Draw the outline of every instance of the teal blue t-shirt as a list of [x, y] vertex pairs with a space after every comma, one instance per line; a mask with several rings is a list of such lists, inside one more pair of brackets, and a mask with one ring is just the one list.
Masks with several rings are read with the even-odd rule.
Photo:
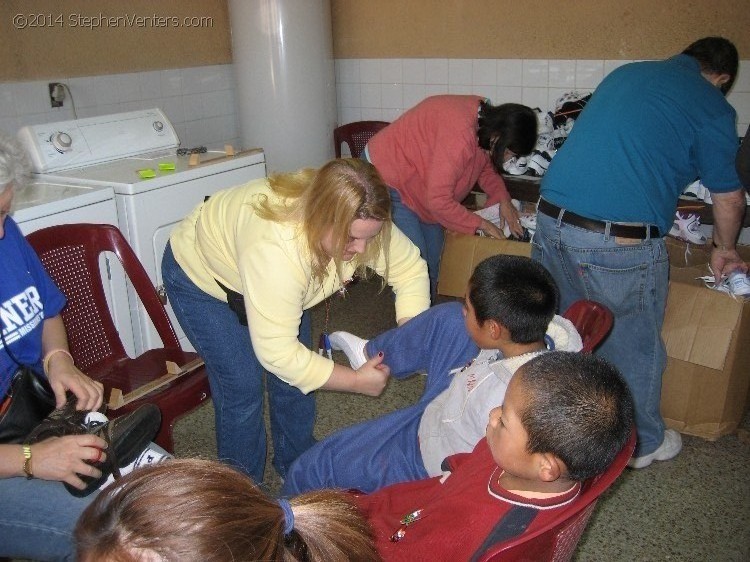
[[728, 192], [741, 188], [734, 164], [738, 143], [735, 109], [726, 101], [721, 91], [702, 76], [697, 61], [686, 55], [678, 55], [667, 60], [631, 63], [618, 68], [604, 79], [577, 120], [567, 140], [555, 156], [541, 183], [541, 197], [559, 206], [592, 219], [655, 224], [666, 234], [673, 221], [678, 197], [687, 185], [699, 177], [711, 192]]

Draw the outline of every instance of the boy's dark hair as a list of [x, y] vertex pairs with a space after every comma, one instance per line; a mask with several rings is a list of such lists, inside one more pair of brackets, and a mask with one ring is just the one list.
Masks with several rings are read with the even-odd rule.
[[507, 328], [514, 343], [528, 344], [543, 340], [548, 326], [554, 315], [558, 305], [558, 290], [553, 278], [543, 266], [532, 259], [520, 256], [496, 255], [483, 260], [476, 268], [469, 281], [468, 296], [475, 313], [477, 321], [481, 324], [488, 320], [494, 320]]
[[503, 173], [504, 156], [506, 148], [519, 156], [529, 155], [536, 144], [538, 121], [534, 110], [521, 104], [509, 103], [494, 106], [483, 100], [480, 104], [478, 123], [478, 142], [480, 147], [489, 151], [490, 160], [498, 173]]
[[522, 423], [528, 434], [527, 450], [531, 453], [553, 453], [565, 463], [570, 478], [579, 481], [604, 473], [626, 442], [633, 427], [633, 402], [629, 389], [617, 369], [606, 361], [592, 355], [570, 352], [550, 351], [535, 357], [519, 369], [514, 376], [520, 377], [526, 404], [520, 414]]
[[739, 61], [738, 52], [734, 44], [730, 41], [722, 37], [706, 37], [696, 41], [687, 47], [682, 53], [690, 56], [696, 59], [699, 63], [703, 72], [715, 74], [727, 74], [730, 78], [726, 83], [720, 86], [721, 91], [726, 95], [731, 88], [735, 80], [738, 70]]

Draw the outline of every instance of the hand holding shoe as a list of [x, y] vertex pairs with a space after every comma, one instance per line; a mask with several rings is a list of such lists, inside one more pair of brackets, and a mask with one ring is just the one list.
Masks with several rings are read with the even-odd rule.
[[[88, 412], [75, 410], [75, 402], [70, 398], [63, 408], [55, 409], [27, 438], [25, 443], [40, 444], [59, 436], [69, 447], [72, 443], [62, 436], [74, 436], [90, 443], [91, 437], [102, 447], [94, 448], [88, 446], [85, 454], [76, 451], [77, 440], [73, 442], [72, 451], [67, 451], [68, 461], [63, 466], [69, 470], [73, 470], [78, 476], [61, 478], [69, 492], [74, 496], [81, 497], [88, 495], [96, 489], [112, 474], [119, 478], [119, 469], [132, 462], [138, 454], [146, 448], [159, 429], [161, 422], [160, 410], [153, 404], [147, 403], [140, 406], [133, 411], [120, 417], [110, 420], [100, 412]], [[108, 453], [100, 453], [101, 449], [106, 449]]]
[[34, 477], [46, 480], [63, 482], [78, 489], [84, 489], [86, 485], [79, 475], [96, 478], [100, 477], [102, 473], [98, 468], [88, 463], [94, 460], [106, 461], [106, 452], [107, 444], [105, 440], [95, 435], [70, 435], [61, 437], [52, 437], [32, 445], [32, 468]]

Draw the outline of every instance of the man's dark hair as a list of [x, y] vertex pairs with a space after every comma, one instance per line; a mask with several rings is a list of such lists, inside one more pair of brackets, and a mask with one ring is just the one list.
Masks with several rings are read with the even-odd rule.
[[570, 479], [583, 480], [604, 472], [625, 444], [633, 428], [633, 400], [627, 385], [616, 368], [605, 360], [592, 355], [570, 352], [550, 351], [535, 357], [519, 369], [513, 377], [519, 377], [525, 402], [519, 415], [528, 436], [527, 450], [531, 453], [552, 453], [565, 463]]
[[502, 174], [505, 150], [507, 149], [519, 156], [524, 156], [530, 154], [536, 144], [538, 123], [536, 113], [530, 108], [521, 104], [509, 103], [494, 106], [482, 100], [479, 107], [478, 130], [478, 142], [480, 147], [491, 152], [489, 156], [497, 172]]
[[720, 86], [721, 91], [726, 95], [731, 88], [734, 82], [738, 71], [739, 59], [738, 52], [734, 44], [730, 41], [722, 37], [706, 37], [696, 41], [687, 47], [682, 53], [690, 56], [696, 59], [699, 63], [703, 72], [714, 74], [726, 74], [730, 77], [726, 83]]
[[530, 258], [500, 254], [483, 260], [476, 268], [468, 283], [468, 297], [474, 310], [477, 320], [480, 324], [492, 319], [509, 329], [512, 342], [527, 344], [543, 340], [548, 326], [554, 315], [558, 305], [558, 290], [554, 280], [545, 267]]

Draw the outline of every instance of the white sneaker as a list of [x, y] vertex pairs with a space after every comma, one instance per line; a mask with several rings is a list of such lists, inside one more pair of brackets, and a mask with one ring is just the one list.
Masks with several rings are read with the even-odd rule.
[[528, 158], [523, 156], [519, 157], [518, 156], [514, 156], [503, 164], [503, 167], [506, 172], [511, 175], [522, 175], [526, 173], [528, 166]]
[[717, 282], [714, 275], [710, 275], [697, 278], [704, 281], [708, 288], [720, 291], [728, 294], [734, 297], [750, 297], [750, 280], [747, 274], [737, 271], [733, 271], [726, 277]]
[[629, 467], [638, 469], [647, 467], [654, 461], [664, 461], [672, 459], [679, 454], [682, 448], [682, 441], [681, 436], [677, 431], [670, 429], [666, 429], [664, 433], [664, 438], [662, 443], [658, 449], [652, 453], [644, 456], [631, 458], [628, 464]]
[[728, 276], [721, 284], [725, 285], [730, 293], [736, 296], [744, 296], [742, 297], [750, 296], [750, 281], [748, 278], [747, 274], [743, 273], [740, 271], [733, 271]]
[[677, 210], [675, 220], [673, 225], [669, 232], [670, 236], [698, 245], [703, 245], [708, 241], [700, 229], [700, 220], [698, 215], [693, 213], [683, 215]]
[[368, 341], [353, 334], [343, 331], [338, 331], [330, 334], [329, 338], [332, 349], [343, 351], [350, 363], [352, 369], [356, 370], [368, 361], [364, 349]]
[[532, 234], [535, 232], [536, 228], [537, 217], [536, 213], [532, 214], [522, 214], [519, 216], [520, 224], [525, 228]]

